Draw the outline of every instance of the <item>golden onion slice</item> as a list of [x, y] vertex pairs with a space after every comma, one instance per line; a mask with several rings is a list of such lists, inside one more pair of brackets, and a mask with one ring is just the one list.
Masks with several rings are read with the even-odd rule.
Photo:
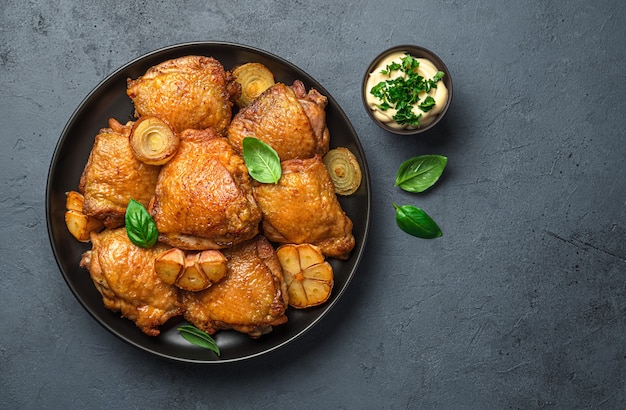
[[357, 159], [351, 151], [344, 147], [339, 147], [329, 151], [324, 157], [323, 161], [330, 175], [332, 181], [335, 187], [335, 192], [340, 195], [349, 195], [355, 192], [360, 186], [362, 178], [362, 173]]
[[300, 309], [320, 305], [328, 300], [334, 283], [333, 271], [331, 265], [327, 263], [317, 245], [306, 244], [284, 244], [277, 249], [276, 254], [283, 270], [283, 275], [287, 288], [289, 306]]
[[242, 108], [247, 106], [263, 92], [275, 84], [275, 80], [272, 72], [264, 65], [260, 63], [246, 63], [236, 67], [232, 70], [232, 74], [235, 79], [235, 81], [241, 85], [241, 96], [236, 102], [239, 107]]
[[133, 155], [139, 160], [150, 165], [162, 165], [171, 159], [175, 154], [179, 145], [179, 139], [177, 135], [168, 123], [158, 117], [150, 116], [143, 116], [135, 122], [132, 128], [129, 139]]

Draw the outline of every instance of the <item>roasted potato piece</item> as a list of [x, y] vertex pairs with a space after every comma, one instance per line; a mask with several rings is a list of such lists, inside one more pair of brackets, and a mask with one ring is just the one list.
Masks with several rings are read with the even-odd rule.
[[135, 157], [142, 162], [151, 165], [162, 165], [171, 159], [175, 154], [178, 148], [180, 141], [177, 135], [170, 125], [166, 121], [154, 116], [144, 116], [135, 122], [130, 133], [129, 140], [132, 152]]
[[319, 305], [327, 301], [330, 295], [334, 282], [332, 266], [324, 260], [324, 257], [318, 247], [310, 244], [287, 244], [279, 247], [276, 252], [283, 270], [284, 279], [287, 286], [289, 305], [295, 308], [305, 308]]
[[235, 67], [231, 72], [236, 82], [241, 85], [241, 96], [236, 100], [236, 104], [241, 108], [246, 107], [264, 91], [275, 84], [275, 80], [272, 72], [264, 65], [260, 63], [247, 63]]
[[190, 291], [198, 291], [203, 290], [220, 281], [226, 273], [226, 259], [222, 253], [216, 250], [210, 250], [199, 252], [191, 252], [186, 254], [183, 250], [176, 248], [172, 248], [161, 253], [155, 259], [154, 265], [156, 273], [162, 281], [168, 284], [177, 286], [178, 288]]
[[66, 202], [66, 208], [65, 219], [66, 225], [70, 233], [78, 240], [82, 242], [89, 242], [91, 232], [99, 232], [104, 226], [103, 221], [86, 215], [82, 212], [82, 210], [84, 199], [83, 195], [75, 191], [71, 191], [67, 193]]
[[362, 173], [357, 159], [351, 151], [344, 147], [339, 147], [329, 151], [322, 159], [328, 171], [335, 188], [335, 192], [339, 195], [349, 195], [355, 192], [360, 186], [362, 178]]

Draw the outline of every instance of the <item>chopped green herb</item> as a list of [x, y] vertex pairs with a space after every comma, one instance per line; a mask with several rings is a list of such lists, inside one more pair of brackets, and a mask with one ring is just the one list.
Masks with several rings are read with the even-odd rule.
[[436, 102], [435, 101], [433, 97], [429, 96], [427, 96], [422, 103], [419, 104], [419, 108], [423, 111], [426, 112], [433, 108], [434, 107]]
[[[444, 77], [445, 73], [441, 71], [438, 71], [434, 77], [433, 76], [432, 82], [435, 83], [442, 79]], [[436, 85], [432, 85], [435, 87], [436, 87]]]
[[381, 71], [381, 73], [385, 74], [389, 74], [393, 71], [401, 70], [402, 66], [396, 62], [393, 62], [385, 67], [387, 68]]

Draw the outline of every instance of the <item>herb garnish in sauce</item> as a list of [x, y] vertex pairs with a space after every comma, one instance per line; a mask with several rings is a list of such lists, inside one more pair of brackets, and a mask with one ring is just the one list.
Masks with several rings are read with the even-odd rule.
[[[381, 73], [390, 76], [389, 80], [379, 82], [369, 92], [382, 101], [377, 107], [384, 111], [392, 107], [397, 111], [393, 118], [400, 125], [405, 125], [420, 126], [419, 118], [423, 115], [420, 113], [416, 115], [413, 111], [414, 106], [418, 107], [422, 112], [427, 112], [433, 108], [436, 102], [431, 96], [427, 96], [422, 100], [419, 94], [427, 93], [432, 89], [437, 87], [437, 82], [441, 80], [445, 74], [439, 70], [432, 79], [427, 79], [418, 74], [419, 61], [406, 53], [399, 64], [397, 61], [387, 65], [385, 69], [381, 70]], [[392, 73], [399, 72], [402, 74], [397, 77], [391, 78]]]

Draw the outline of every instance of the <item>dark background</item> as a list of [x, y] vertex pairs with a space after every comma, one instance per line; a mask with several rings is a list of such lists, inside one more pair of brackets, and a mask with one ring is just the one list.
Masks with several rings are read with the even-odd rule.
[[[249, 3], [226, 1], [8, 1], [0, 4], [0, 187], [0, 256], [1, 270], [0, 395], [5, 408], [306, 408], [378, 409], [433, 408], [622, 408], [626, 401], [626, 179], [623, 123], [626, 112], [626, 3], [615, 1], [389, 1], [258, 1]], [[322, 322], [293, 343], [261, 358], [223, 366], [176, 363], [150, 355], [117, 339], [91, 318], [69, 290], [56, 264], [46, 230], [45, 197], [47, 173], [56, 143], [68, 119], [92, 88], [123, 64], [157, 48], [189, 41], [226, 41], [257, 47], [289, 60], [319, 81], [342, 106], [361, 139], [369, 163], [372, 186], [372, 222], [364, 257], [348, 290]], [[369, 120], [360, 102], [360, 84], [367, 65], [381, 50], [407, 42], [433, 49], [447, 64], [454, 83], [454, 101], [443, 121], [422, 137], [400, 137], [385, 133]], [[437, 187], [418, 197], [393, 187], [396, 169], [404, 159], [429, 152], [448, 156], [448, 166]], [[445, 236], [432, 241], [404, 235], [395, 225], [392, 201], [421, 206], [440, 224]]]

